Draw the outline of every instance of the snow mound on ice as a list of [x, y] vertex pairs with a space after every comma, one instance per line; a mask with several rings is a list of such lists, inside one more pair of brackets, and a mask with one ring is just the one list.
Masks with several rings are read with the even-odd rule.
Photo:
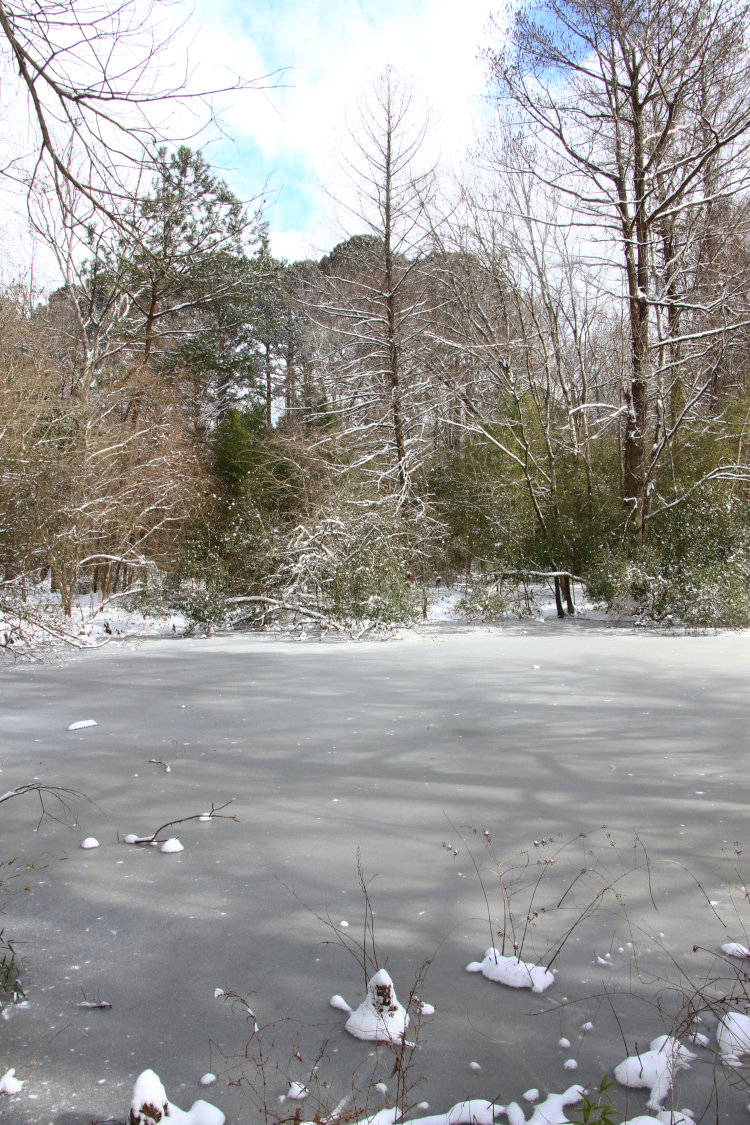
[[96, 721], [92, 719], [87, 719], [74, 722], [68, 726], [67, 731], [73, 731], [98, 725]]
[[184, 847], [177, 838], [170, 838], [162, 844], [159, 850], [163, 853], [177, 853], [183, 851]]
[[722, 944], [721, 950], [724, 954], [738, 958], [750, 958], [750, 950], [744, 945], [734, 942]]
[[536, 1106], [532, 1115], [527, 1121], [523, 1109], [515, 1102], [509, 1104], [505, 1111], [510, 1125], [568, 1125], [569, 1120], [565, 1111], [567, 1106], [575, 1105], [582, 1100], [585, 1092], [584, 1087], [575, 1084], [560, 1094], [549, 1094], [545, 1101]]
[[99, 842], [96, 838], [92, 837], [87, 837], [82, 841], [80, 845], [82, 849], [94, 849], [100, 846]]
[[530, 988], [533, 992], [541, 993], [555, 981], [554, 975], [544, 967], [522, 961], [516, 956], [503, 956], [494, 948], [487, 949], [481, 962], [472, 962], [466, 966], [466, 971], [480, 973], [494, 982], [501, 983], [513, 988]]
[[409, 1120], [403, 1125], [492, 1125], [497, 1116], [505, 1112], [504, 1107], [483, 1099], [470, 1099], [454, 1105], [446, 1114], [432, 1115]]
[[646, 1115], [640, 1115], [623, 1122], [622, 1125], [695, 1125], [694, 1119], [692, 1115], [689, 1111], [676, 1111], [664, 1110], [659, 1112], [656, 1116]]
[[21, 1091], [23, 1083], [15, 1077], [15, 1068], [10, 1068], [0, 1078], [0, 1091], [9, 1095], [17, 1094]]
[[622, 1085], [633, 1088], [648, 1088], [651, 1092], [646, 1106], [653, 1110], [659, 1110], [661, 1104], [670, 1093], [676, 1072], [681, 1069], [689, 1068], [690, 1063], [696, 1056], [671, 1036], [663, 1035], [651, 1041], [649, 1050], [639, 1055], [629, 1057], [615, 1067], [614, 1074], [617, 1081]]
[[717, 1041], [722, 1060], [725, 1064], [735, 1067], [739, 1066], [741, 1057], [750, 1054], [750, 1016], [736, 1012], [728, 1012], [720, 1020], [716, 1030]]
[[141, 1073], [136, 1080], [131, 1101], [130, 1121], [131, 1125], [156, 1125], [164, 1119], [168, 1120], [169, 1125], [224, 1125], [226, 1115], [214, 1106], [202, 1100], [195, 1101], [189, 1111], [183, 1111], [168, 1101], [163, 1084], [154, 1071], [149, 1069]]
[[380, 970], [369, 980], [366, 998], [358, 1008], [351, 1013], [345, 1025], [346, 1030], [355, 1037], [364, 1040], [387, 1041], [400, 1041], [405, 1033], [409, 1018], [404, 1008], [398, 1001], [391, 977], [386, 970]]

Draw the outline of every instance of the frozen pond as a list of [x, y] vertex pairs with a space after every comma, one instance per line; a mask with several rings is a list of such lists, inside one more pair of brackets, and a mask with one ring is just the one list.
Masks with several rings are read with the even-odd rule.
[[[77, 1125], [127, 1117], [133, 1080], [147, 1066], [156, 1070], [177, 1106], [204, 1096], [236, 1123], [261, 1120], [254, 1107], [260, 1085], [272, 1115], [310, 1119], [355, 1096], [372, 1111], [395, 1101], [394, 1049], [359, 1040], [344, 1031], [346, 1015], [328, 1003], [338, 993], [355, 1009], [365, 996], [365, 973], [344, 945], [362, 945], [366, 912], [357, 858], [368, 882], [378, 968], [387, 968], [404, 1005], [425, 961], [430, 962], [415, 991], [437, 1010], [410, 1024], [419, 1048], [408, 1053], [409, 1103], [417, 1117], [469, 1098], [522, 1103], [523, 1092], [560, 1093], [574, 1082], [591, 1086], [658, 1035], [676, 1030], [698, 1058], [677, 1076], [674, 1104], [713, 1121], [733, 1122], [748, 1118], [744, 1071], [716, 1063], [715, 1017], [704, 1011], [708, 1048], [690, 1045], [680, 989], [715, 978], [709, 1000], [743, 977], [742, 962], [716, 956], [723, 942], [747, 943], [750, 914], [741, 875], [748, 832], [748, 636], [666, 636], [551, 623], [526, 629], [445, 631], [388, 642], [296, 643], [261, 637], [157, 640], [76, 656], [62, 664], [8, 669], [0, 677], [1, 791], [32, 781], [85, 793], [70, 800], [79, 826], [39, 819], [33, 795], [2, 804], [3, 859], [18, 858], [0, 926], [20, 944], [28, 1004], [3, 1010], [1, 1072], [13, 1066], [24, 1085], [19, 1095], [0, 1094], [0, 1119], [7, 1125]], [[560, 938], [573, 929], [552, 966], [557, 980], [542, 993], [513, 989], [467, 972], [502, 930], [526, 960], [546, 965]], [[161, 834], [179, 838], [185, 850], [170, 854], [122, 841], [229, 802], [234, 820], [188, 821]], [[613, 1096], [630, 1117], [646, 1113], [647, 1090], [613, 1089]], [[311, 1089], [306, 1101], [280, 1101], [292, 1081]], [[255, 1013], [215, 996], [217, 988], [240, 995]], [[219, 1079], [207, 1092], [198, 1081], [208, 1071]], [[505, 916], [496, 860], [504, 864]], [[82, 1001], [112, 1004], [106, 1008], [78, 1008]], [[85, 837], [97, 838], [99, 848], [81, 849]], [[526, 925], [533, 884], [542, 878]], [[263, 1075], [254, 1064], [262, 1043]]]

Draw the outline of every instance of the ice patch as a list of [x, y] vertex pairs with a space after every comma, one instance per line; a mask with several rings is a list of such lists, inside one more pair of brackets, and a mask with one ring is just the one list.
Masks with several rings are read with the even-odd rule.
[[528, 988], [539, 994], [555, 982], [554, 975], [544, 967], [524, 962], [515, 956], [503, 956], [492, 946], [485, 953], [482, 962], [472, 962], [466, 966], [466, 971], [483, 974], [486, 978], [513, 988]]

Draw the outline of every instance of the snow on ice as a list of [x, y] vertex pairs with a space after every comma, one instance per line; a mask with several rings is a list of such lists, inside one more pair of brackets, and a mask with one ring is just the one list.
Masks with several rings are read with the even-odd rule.
[[306, 1086], [299, 1082], [295, 1081], [291, 1081], [286, 1095], [282, 1097], [282, 1100], [302, 1100], [308, 1096], [308, 1091]]
[[466, 966], [466, 972], [481, 973], [490, 980], [515, 988], [528, 988], [537, 993], [541, 993], [555, 981], [554, 974], [544, 967], [521, 961], [517, 956], [503, 956], [494, 948], [487, 949], [481, 962], [472, 962]]
[[164, 1119], [168, 1119], [170, 1125], [224, 1125], [225, 1115], [214, 1106], [202, 1100], [195, 1101], [190, 1110], [184, 1111], [168, 1101], [163, 1084], [153, 1070], [147, 1069], [140, 1074], [136, 1080], [132, 1094], [130, 1118], [131, 1125], [155, 1125]]
[[721, 950], [724, 954], [738, 958], [750, 958], [750, 949], [743, 945], [735, 942], [722, 944]]
[[670, 1035], [662, 1035], [651, 1041], [649, 1050], [641, 1054], [629, 1057], [615, 1067], [614, 1074], [617, 1081], [622, 1085], [632, 1088], [648, 1088], [650, 1092], [647, 1107], [653, 1110], [658, 1110], [671, 1091], [675, 1075], [678, 1070], [689, 1068], [690, 1063], [696, 1056]]
[[17, 1094], [21, 1091], [23, 1083], [15, 1077], [15, 1068], [10, 1068], [0, 1078], [0, 1091], [9, 1095]]
[[524, 1110], [515, 1102], [510, 1103], [502, 1112], [506, 1114], [509, 1125], [568, 1125], [567, 1107], [577, 1104], [582, 1101], [585, 1091], [583, 1086], [575, 1085], [570, 1087], [561, 1094], [549, 1094], [544, 1102], [535, 1107], [531, 1117], [527, 1121]]
[[408, 1014], [397, 998], [391, 977], [386, 970], [380, 969], [369, 981], [365, 1001], [353, 1012], [340, 995], [336, 995], [330, 1000], [331, 1006], [351, 1012], [344, 1028], [354, 1037], [365, 1040], [399, 1042], [404, 1035], [409, 1022]]
[[750, 1054], [750, 1016], [736, 1012], [728, 1012], [720, 1020], [716, 1030], [717, 1041], [722, 1060], [725, 1064], [737, 1068], [740, 1064], [740, 1058]]

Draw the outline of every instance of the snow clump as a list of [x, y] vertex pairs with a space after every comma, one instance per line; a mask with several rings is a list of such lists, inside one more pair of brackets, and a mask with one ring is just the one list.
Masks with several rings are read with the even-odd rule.
[[360, 1006], [350, 1014], [345, 1027], [350, 1034], [359, 1039], [379, 1041], [400, 1041], [404, 1036], [409, 1020], [408, 1014], [397, 998], [391, 977], [386, 970], [381, 969], [369, 980], [366, 998]]
[[159, 849], [161, 853], [177, 853], [183, 851], [184, 847], [178, 839], [173, 837], [164, 842]]
[[517, 956], [503, 956], [494, 948], [487, 949], [481, 962], [472, 962], [465, 967], [468, 972], [482, 973], [487, 979], [515, 988], [528, 988], [537, 993], [541, 993], [555, 981], [554, 974], [544, 967], [521, 961]]
[[640, 1115], [623, 1122], [622, 1125], [695, 1125], [693, 1114], [689, 1111], [676, 1111], [664, 1110], [659, 1112], [656, 1116], [646, 1115]]
[[509, 1125], [568, 1125], [568, 1118], [565, 1112], [566, 1107], [577, 1104], [583, 1099], [585, 1093], [584, 1086], [575, 1085], [570, 1087], [561, 1094], [549, 1094], [545, 1101], [536, 1106], [532, 1115], [527, 1121], [523, 1109], [515, 1102], [509, 1104], [505, 1110]]
[[225, 1114], [214, 1106], [202, 1100], [195, 1101], [189, 1111], [183, 1111], [168, 1101], [163, 1084], [153, 1070], [148, 1069], [141, 1073], [136, 1080], [131, 1101], [130, 1118], [130, 1125], [158, 1125], [163, 1119], [167, 1119], [171, 1125], [225, 1125]]
[[738, 1067], [742, 1056], [750, 1055], [750, 1016], [736, 1012], [728, 1012], [720, 1020], [716, 1030], [717, 1041], [722, 1060], [727, 1066]]
[[92, 719], [87, 719], [74, 722], [68, 726], [67, 731], [73, 731], [90, 727], [96, 726], [98, 725], [96, 721]]
[[17, 1094], [21, 1091], [23, 1083], [15, 1077], [15, 1068], [10, 1068], [0, 1078], [0, 1091], [9, 1095]]
[[649, 1050], [639, 1055], [629, 1057], [615, 1067], [614, 1074], [617, 1081], [622, 1085], [633, 1088], [648, 1088], [651, 1092], [646, 1106], [652, 1110], [659, 1110], [663, 1101], [670, 1094], [676, 1071], [689, 1068], [690, 1063], [696, 1056], [671, 1036], [663, 1035], [651, 1041]]
[[735, 942], [722, 944], [721, 951], [725, 954], [734, 957], [743, 959], [750, 958], [750, 949], [743, 945]]
[[86, 837], [81, 843], [81, 849], [94, 849], [100, 846], [99, 842], [96, 838], [92, 837]]
[[483, 1099], [470, 1099], [454, 1105], [446, 1114], [433, 1115], [414, 1119], [410, 1119], [412, 1125], [492, 1125], [498, 1115], [506, 1112], [504, 1107]]

